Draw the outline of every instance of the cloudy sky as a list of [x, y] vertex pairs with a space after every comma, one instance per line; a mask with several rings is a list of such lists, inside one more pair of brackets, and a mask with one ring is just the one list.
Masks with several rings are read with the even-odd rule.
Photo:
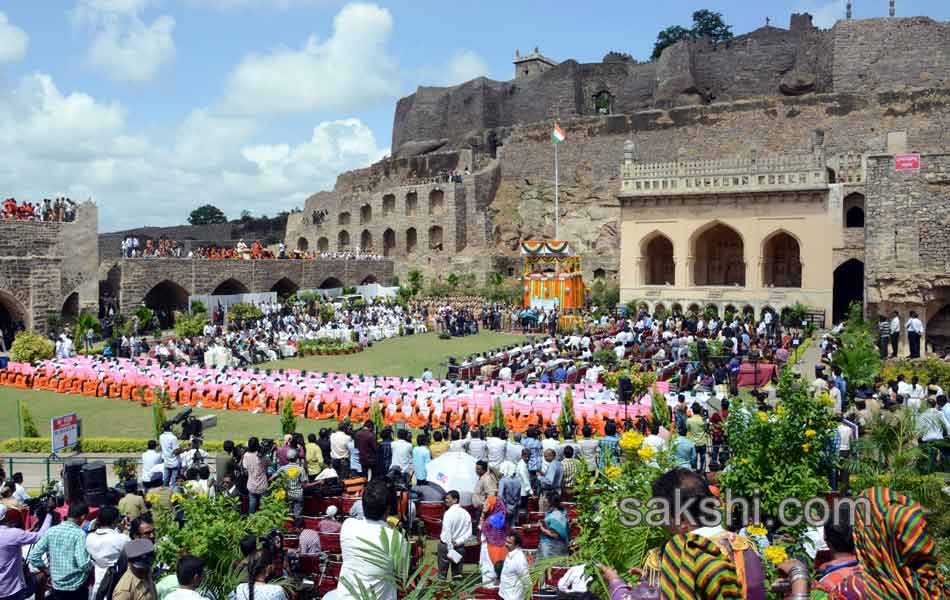
[[[688, 25], [692, 10], [710, 8], [722, 12], [737, 34], [756, 28], [770, 16], [774, 25], [787, 26], [789, 13], [807, 10], [826, 28], [844, 11], [845, 0], [670, 0], [662, 3], [601, 0], [587, 5], [535, 0], [461, 2], [425, 0], [369, 3], [317, 0], [10, 0], [0, 4], [0, 134], [5, 152], [0, 164], [0, 196], [31, 200], [61, 195], [98, 201], [101, 230], [184, 222], [191, 209], [212, 202], [234, 218], [244, 209], [269, 215], [298, 206], [312, 192], [331, 188], [338, 172], [370, 164], [388, 153], [395, 101], [421, 85], [451, 85], [482, 75], [502, 80], [511, 77], [513, 52], [538, 46], [551, 58], [596, 62], [609, 50], [622, 50], [642, 59], [649, 55], [657, 31], [671, 24]], [[948, 0], [898, 0], [898, 14], [950, 19]], [[854, 0], [856, 17], [885, 16], [888, 0]]]

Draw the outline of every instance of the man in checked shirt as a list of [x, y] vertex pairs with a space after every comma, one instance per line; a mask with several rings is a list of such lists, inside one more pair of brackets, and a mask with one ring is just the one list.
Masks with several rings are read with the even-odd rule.
[[[61, 524], [49, 529], [29, 553], [28, 562], [34, 567], [43, 571], [47, 571], [52, 585], [54, 600], [87, 600], [88, 596], [87, 586], [92, 565], [91, 559], [86, 549], [85, 541], [86, 535], [81, 526], [88, 514], [88, 506], [81, 501], [70, 505], [67, 517]], [[48, 558], [48, 569], [43, 556]]]

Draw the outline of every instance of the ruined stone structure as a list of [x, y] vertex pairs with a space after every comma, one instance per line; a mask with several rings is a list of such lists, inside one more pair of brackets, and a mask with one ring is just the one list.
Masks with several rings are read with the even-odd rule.
[[189, 295], [213, 294], [220, 295], [276, 291], [280, 295], [289, 295], [301, 289], [327, 289], [386, 281], [392, 278], [392, 261], [318, 260], [252, 260], [152, 259], [123, 259], [117, 263], [118, 294], [121, 311], [127, 314], [143, 304], [153, 309], [182, 310], [187, 308]]
[[[924, 17], [841, 20], [829, 31], [813, 27], [810, 15], [793, 15], [788, 29], [766, 26], [717, 46], [706, 40], [683, 42], [667, 48], [657, 61], [642, 63], [615, 52], [596, 64], [548, 60], [541, 69], [505, 82], [480, 78], [449, 88], [422, 87], [397, 103], [392, 138], [393, 158], [340, 176], [333, 191], [312, 195], [303, 213], [289, 220], [286, 241], [291, 248], [302, 241], [312, 247], [324, 236], [331, 250], [343, 230], [335, 217], [349, 212], [352, 223], [346, 227], [351, 246], [358, 246], [362, 228], [354, 224], [363, 203], [372, 205], [374, 218], [387, 196], [396, 198], [396, 218], [369, 229], [376, 251], [386, 251], [379, 241], [388, 228], [398, 276], [418, 267], [430, 278], [457, 272], [520, 274], [519, 241], [553, 236], [554, 178], [550, 134], [556, 114], [568, 140], [560, 148], [560, 233], [582, 254], [586, 277], [620, 277], [620, 286], [634, 291], [641, 275], [621, 274], [621, 234], [627, 208], [621, 209], [623, 144], [635, 143], [638, 164], [697, 163], [722, 159], [751, 161], [754, 151], [762, 160], [791, 161], [814, 155], [816, 131], [822, 138], [818, 168], [824, 179], [806, 192], [777, 190], [738, 194], [736, 189], [690, 195], [709, 205], [702, 214], [726, 222], [739, 215], [723, 209], [738, 196], [754, 198], [759, 211], [789, 218], [805, 210], [830, 237], [822, 241], [825, 266], [811, 266], [804, 238], [797, 238], [803, 258], [801, 299], [833, 315], [835, 269], [842, 288], [863, 288], [866, 242], [862, 225], [867, 198], [866, 157], [888, 151], [888, 132], [904, 132], [908, 151], [940, 153], [950, 148], [950, 25]], [[400, 210], [418, 179], [469, 170], [453, 199], [455, 210], [443, 220], [412, 221]], [[780, 300], [765, 282], [759, 244], [770, 232], [760, 231], [743, 249], [748, 285], [756, 284], [758, 297], [745, 299], [754, 307], [792, 304], [792, 294]], [[424, 231], [436, 225], [455, 231], [454, 252], [444, 243], [441, 251], [429, 252]], [[308, 215], [326, 208], [331, 213], [321, 230], [310, 223]], [[786, 211], [769, 209], [772, 197], [802, 207]], [[787, 257], [794, 247], [783, 237], [777, 252]], [[406, 251], [414, 229], [416, 253]], [[429, 188], [415, 191], [421, 204]], [[744, 166], [730, 175], [752, 174]], [[684, 263], [675, 267], [691, 273]]]
[[75, 316], [82, 310], [96, 311], [98, 307], [97, 270], [97, 207], [90, 201], [79, 205], [75, 221], [69, 222], [8, 221], [0, 219], [0, 327], [7, 335], [19, 326], [46, 332], [49, 318]]

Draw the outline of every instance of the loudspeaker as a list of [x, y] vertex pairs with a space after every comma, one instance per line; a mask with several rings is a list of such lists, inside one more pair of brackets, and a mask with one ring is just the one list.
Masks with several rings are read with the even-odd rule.
[[62, 473], [62, 477], [64, 485], [64, 495], [67, 502], [72, 503], [78, 501], [82, 501], [84, 492], [82, 470], [86, 463], [85, 459], [72, 459], [66, 461], [63, 466]]
[[98, 507], [104, 504], [108, 487], [106, 471], [106, 465], [102, 462], [94, 462], [83, 465], [82, 472], [82, 479], [86, 502], [90, 507]]
[[618, 378], [618, 388], [619, 401], [623, 404], [627, 404], [631, 402], [633, 393], [633, 387], [628, 377], [622, 376]]

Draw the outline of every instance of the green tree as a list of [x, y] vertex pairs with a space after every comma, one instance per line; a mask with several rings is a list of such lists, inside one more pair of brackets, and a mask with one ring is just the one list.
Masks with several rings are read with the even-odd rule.
[[26, 404], [22, 402], [21, 407], [21, 419], [23, 436], [29, 438], [39, 438], [40, 436], [30, 410]]
[[845, 328], [840, 337], [840, 348], [833, 354], [832, 365], [840, 368], [845, 379], [848, 383], [847, 389], [849, 398], [853, 398], [854, 389], [873, 385], [874, 379], [881, 371], [881, 363], [873, 332], [870, 324], [864, 319], [862, 306], [860, 302], [853, 302], [849, 309], [849, 315]]
[[55, 350], [54, 343], [43, 336], [32, 331], [21, 331], [16, 337], [10, 348], [10, 356], [14, 362], [33, 363], [52, 358]]
[[491, 425], [490, 424], [492, 430], [497, 428], [506, 429], [506, 422], [500, 397], [495, 399], [492, 410]]
[[192, 211], [188, 218], [188, 223], [193, 225], [222, 224], [228, 222], [225, 214], [218, 208], [212, 205], [208, 204], [200, 207]]
[[87, 331], [91, 330], [98, 335], [101, 329], [100, 324], [96, 316], [88, 312], [82, 312], [78, 317], [75, 326], [74, 344], [77, 349], [83, 347], [82, 342]]
[[370, 419], [374, 425], [374, 433], [378, 436], [385, 426], [385, 422], [381, 403], [377, 402], [374, 402], [371, 407], [370, 412]]
[[651, 58], [656, 59], [660, 57], [664, 49], [680, 41], [687, 39], [691, 39], [691, 31], [681, 26], [675, 25], [667, 28], [659, 32], [656, 40]]
[[181, 338], [187, 338], [201, 335], [205, 326], [208, 321], [204, 312], [196, 312], [190, 315], [186, 314], [176, 313], [174, 328], [176, 335]]
[[725, 24], [722, 13], [711, 11], [707, 9], [702, 9], [694, 12], [692, 16], [693, 22], [692, 37], [696, 38], [703, 37], [709, 37], [715, 42], [721, 42], [732, 38], [731, 26]]
[[166, 399], [166, 395], [164, 389], [156, 386], [155, 391], [155, 400], [152, 406], [153, 427], [156, 440], [163, 433], [166, 420], [164, 407]]
[[576, 423], [574, 409], [572, 392], [571, 388], [568, 388], [562, 400], [561, 410], [558, 419], [558, 426], [559, 430], [566, 440], [572, 435]]
[[421, 272], [417, 269], [413, 269], [408, 272], [408, 281], [409, 287], [412, 291], [413, 295], [416, 295], [422, 289], [424, 278]]
[[446, 282], [449, 287], [453, 289], [457, 288], [460, 280], [458, 275], [454, 273], [450, 273], [446, 278]]
[[297, 419], [294, 413], [293, 397], [288, 395], [281, 399], [281, 406], [280, 417], [282, 433], [286, 435], [296, 433]]
[[655, 60], [660, 57], [664, 49], [680, 41], [688, 39], [695, 39], [701, 37], [708, 37], [714, 42], [718, 43], [732, 38], [731, 26], [725, 24], [722, 14], [706, 9], [696, 10], [692, 15], [693, 27], [687, 28], [677, 25], [670, 26], [658, 33], [651, 58]]
[[504, 277], [502, 273], [496, 271], [489, 274], [488, 281], [489, 285], [493, 287], [501, 287], [504, 282]]

